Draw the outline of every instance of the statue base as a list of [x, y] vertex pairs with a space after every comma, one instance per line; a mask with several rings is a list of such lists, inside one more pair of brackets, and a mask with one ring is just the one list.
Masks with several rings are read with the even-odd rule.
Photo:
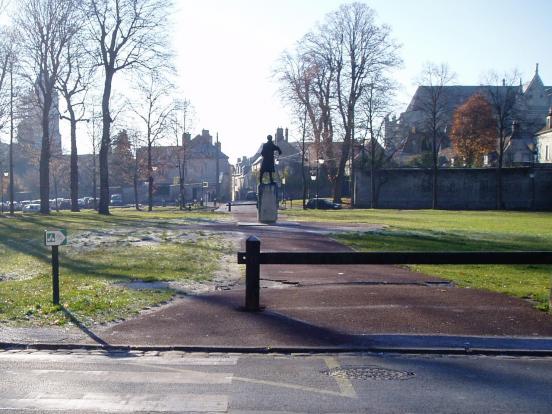
[[265, 184], [261, 183], [258, 187], [258, 203], [257, 207], [258, 211], [258, 220], [259, 222], [268, 224], [276, 222], [278, 217], [278, 187], [276, 183]]

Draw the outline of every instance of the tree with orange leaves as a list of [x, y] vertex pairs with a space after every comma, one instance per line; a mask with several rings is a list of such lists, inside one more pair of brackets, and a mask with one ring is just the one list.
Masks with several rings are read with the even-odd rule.
[[483, 156], [496, 149], [496, 127], [492, 109], [490, 104], [483, 94], [478, 93], [471, 97], [455, 111], [453, 118], [452, 130], [450, 136], [455, 153], [462, 158], [467, 167], [482, 166]]

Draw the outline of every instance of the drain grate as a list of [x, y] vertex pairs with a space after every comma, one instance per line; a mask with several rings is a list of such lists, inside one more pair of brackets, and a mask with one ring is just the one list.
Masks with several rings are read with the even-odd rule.
[[351, 367], [333, 368], [322, 372], [325, 374], [334, 377], [346, 379], [369, 380], [404, 380], [412, 378], [416, 375], [413, 372], [401, 371], [370, 366], [363, 367]]

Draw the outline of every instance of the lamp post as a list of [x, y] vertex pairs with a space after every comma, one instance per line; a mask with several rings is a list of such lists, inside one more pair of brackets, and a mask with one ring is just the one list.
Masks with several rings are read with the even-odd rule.
[[282, 197], [284, 204], [285, 207], [287, 207], [286, 203], [285, 192], [285, 188], [286, 180], [285, 176], [281, 178], [282, 186]]
[[[316, 181], [317, 175], [316, 176], [316, 171], [312, 170], [310, 172], [310, 177], [312, 182]], [[310, 190], [311, 192], [311, 188], [309, 185], [309, 192], [308, 197], [310, 200], [310, 194], [311, 196]]]
[[4, 171], [0, 177], [1, 197], [1, 214], [4, 214], [4, 185], [3, 187], [4, 177], [9, 177], [9, 173]]
[[319, 158], [317, 161], [317, 170], [316, 172], [317, 176], [316, 180], [317, 180], [316, 203], [316, 208], [318, 209], [319, 190], [320, 182], [320, 166], [324, 164], [324, 159]]

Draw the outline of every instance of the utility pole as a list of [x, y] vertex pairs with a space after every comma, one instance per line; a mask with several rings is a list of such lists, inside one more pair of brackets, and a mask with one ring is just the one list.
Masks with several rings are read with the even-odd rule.
[[216, 187], [215, 204], [215, 208], [216, 206], [217, 200], [219, 199], [220, 189], [219, 174], [220, 176], [219, 165], [219, 152], [220, 145], [219, 141], [218, 132], [217, 131], [216, 138]]

